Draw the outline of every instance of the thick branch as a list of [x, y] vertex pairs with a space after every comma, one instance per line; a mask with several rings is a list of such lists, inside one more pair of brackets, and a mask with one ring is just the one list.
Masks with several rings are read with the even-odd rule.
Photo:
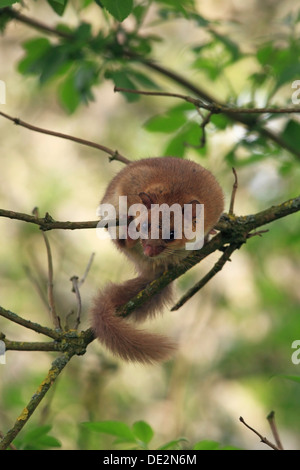
[[27, 214], [8, 210], [0, 209], [0, 217], [3, 217], [26, 222], [32, 223], [39, 226], [42, 230], [63, 229], [69, 230], [82, 229], [96, 228], [99, 221], [86, 221], [82, 222], [58, 221], [54, 220], [47, 212], [44, 218], [38, 218], [34, 216]]
[[[29, 343], [23, 343], [24, 347], [22, 347], [22, 343], [15, 342], [11, 342], [5, 339], [4, 335], [0, 333], [0, 338], [6, 342], [7, 349], [22, 350], [35, 350], [34, 345], [42, 346], [40, 350], [54, 351], [59, 350], [65, 352], [54, 360], [50, 369], [47, 375], [31, 398], [28, 404], [23, 410], [13, 426], [2, 439], [0, 443], [0, 450], [8, 449], [8, 447], [22, 429], [38, 406], [59, 375], [74, 355], [82, 355], [86, 352], [86, 347], [94, 340], [94, 336], [90, 329], [78, 334], [74, 331], [66, 332], [60, 337], [60, 341], [51, 343], [32, 343], [32, 349]], [[50, 349], [51, 345], [54, 349]]]
[[[257, 228], [295, 212], [300, 211], [300, 196], [296, 197], [276, 206], [273, 206], [266, 210], [253, 215], [236, 217], [236, 216], [224, 214], [221, 220], [217, 225], [217, 228], [222, 231], [200, 249], [198, 252], [193, 252], [180, 264], [163, 273], [160, 277], [153, 281], [142, 291], [138, 294], [125, 305], [118, 309], [118, 314], [125, 317], [151, 297], [162, 290], [168, 284], [183, 274], [210, 254], [218, 250], [224, 251], [225, 246], [231, 244], [234, 249], [227, 252], [231, 254], [243, 244], [247, 241], [250, 233]], [[226, 256], [221, 260], [226, 262]], [[213, 275], [213, 271], [207, 275]]]
[[14, 425], [7, 433], [3, 438], [0, 443], [0, 450], [5, 450], [15, 438], [27, 422], [50, 388], [56, 380], [59, 375], [64, 368], [69, 362], [73, 355], [72, 353], [65, 353], [57, 358], [53, 363], [46, 377], [40, 385], [32, 397], [27, 405], [23, 410], [17, 419]]
[[12, 341], [5, 338], [4, 339], [0, 338], [4, 341], [5, 345], [6, 351], [40, 351], [55, 352], [62, 351], [62, 346], [60, 342], [28, 342]]
[[0, 316], [2, 316], [7, 319], [18, 324], [30, 329], [38, 333], [40, 333], [57, 340], [61, 338], [61, 332], [56, 330], [53, 330], [47, 327], [45, 327], [37, 323], [27, 320], [8, 310], [7, 310], [0, 306]]

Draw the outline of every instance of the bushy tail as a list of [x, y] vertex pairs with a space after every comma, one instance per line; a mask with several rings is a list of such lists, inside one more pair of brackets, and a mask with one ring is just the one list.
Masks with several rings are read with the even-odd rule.
[[[92, 309], [92, 327], [96, 336], [111, 352], [124, 360], [136, 362], [147, 363], [159, 362], [168, 359], [174, 351], [175, 345], [165, 336], [153, 334], [137, 329], [129, 323], [127, 319], [117, 316], [116, 309], [120, 306], [126, 303], [146, 286], [149, 280], [141, 278], [132, 279], [120, 285], [114, 284], [107, 285], [98, 295], [95, 299]], [[148, 301], [140, 308], [134, 311], [132, 317], [135, 321], [144, 320], [147, 316], [152, 316], [170, 299], [171, 291], [169, 286]]]

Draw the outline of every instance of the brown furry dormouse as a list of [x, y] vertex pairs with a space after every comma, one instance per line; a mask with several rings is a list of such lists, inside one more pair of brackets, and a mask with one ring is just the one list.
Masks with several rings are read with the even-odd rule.
[[[133, 216], [127, 213], [125, 229], [125, 236], [120, 237], [120, 226], [117, 231], [117, 237], [113, 240], [116, 245], [134, 264], [138, 273], [136, 278], [128, 280], [121, 284], [108, 284], [95, 298], [91, 312], [93, 330], [96, 336], [111, 352], [125, 360], [147, 363], [165, 360], [170, 357], [175, 347], [167, 337], [150, 333], [135, 328], [129, 320], [116, 315], [116, 309], [125, 304], [165, 270], [174, 265], [184, 262], [184, 258], [191, 253], [186, 244], [191, 240], [186, 238], [183, 229], [188, 209], [193, 229], [197, 223], [201, 213], [196, 207], [204, 207], [203, 235], [208, 235], [218, 221], [224, 209], [224, 201], [222, 189], [213, 174], [195, 162], [172, 157], [160, 157], [140, 160], [130, 163], [116, 175], [108, 186], [100, 205], [109, 204], [114, 208], [118, 221], [121, 216], [119, 209], [119, 196], [127, 196], [127, 207], [138, 204], [143, 206], [144, 212], [138, 212]], [[130, 315], [130, 319], [138, 322], [155, 315], [171, 298], [171, 286], [169, 285], [138, 308]], [[156, 213], [163, 204], [180, 208], [181, 222], [170, 212], [170, 225], [166, 236], [161, 223], [161, 214]], [[131, 235], [130, 227], [136, 228], [137, 237]], [[181, 228], [181, 236], [177, 238], [174, 233]], [[157, 229], [158, 236], [153, 237], [151, 231]]]

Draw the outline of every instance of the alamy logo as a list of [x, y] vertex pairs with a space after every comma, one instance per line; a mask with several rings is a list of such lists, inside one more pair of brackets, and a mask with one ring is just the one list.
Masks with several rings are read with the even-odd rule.
[[4, 342], [5, 341], [0, 340], [0, 364], [5, 364], [6, 362], [5, 358], [6, 346]]
[[[144, 205], [140, 203], [131, 205], [128, 209], [127, 200], [127, 196], [119, 196], [118, 218], [113, 204], [102, 204], [98, 207], [97, 214], [102, 218], [97, 226], [97, 236], [101, 239], [107, 238], [118, 239], [125, 239], [129, 238], [133, 240], [142, 239], [150, 239], [154, 240], [161, 239], [166, 240], [183, 239], [191, 241], [185, 243], [185, 250], [197, 250], [203, 247], [204, 241], [204, 205], [199, 203], [195, 204], [185, 204], [183, 209], [180, 204], [174, 204], [170, 206], [166, 204], [151, 204], [150, 210]], [[108, 229], [108, 234], [102, 230], [104, 227]], [[171, 213], [173, 217], [171, 222]]]
[[4, 81], [2, 80], [0, 80], [0, 104], [6, 104], [6, 86]]
[[294, 80], [291, 86], [294, 90], [295, 89], [297, 90], [292, 93], [292, 102], [295, 106], [296, 105], [300, 104], [300, 80]]
[[292, 349], [296, 349], [295, 350], [292, 354], [291, 359], [293, 363], [293, 364], [298, 365], [300, 362], [300, 340], [294, 340], [291, 346]]

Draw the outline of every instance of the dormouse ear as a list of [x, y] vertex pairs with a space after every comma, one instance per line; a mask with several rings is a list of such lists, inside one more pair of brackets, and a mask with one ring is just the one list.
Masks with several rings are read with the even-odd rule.
[[156, 204], [157, 200], [156, 195], [151, 193], [148, 193], [143, 192], [139, 193], [139, 195], [140, 199], [141, 197], [142, 202], [146, 207], [149, 211], [151, 208], [151, 204]]
[[[183, 206], [187, 205], [191, 205], [192, 209], [192, 218], [195, 219], [197, 215], [197, 205], [202, 204], [197, 200], [193, 200], [191, 201], [187, 204], [186, 204]], [[182, 210], [183, 212], [184, 215], [184, 206]]]

